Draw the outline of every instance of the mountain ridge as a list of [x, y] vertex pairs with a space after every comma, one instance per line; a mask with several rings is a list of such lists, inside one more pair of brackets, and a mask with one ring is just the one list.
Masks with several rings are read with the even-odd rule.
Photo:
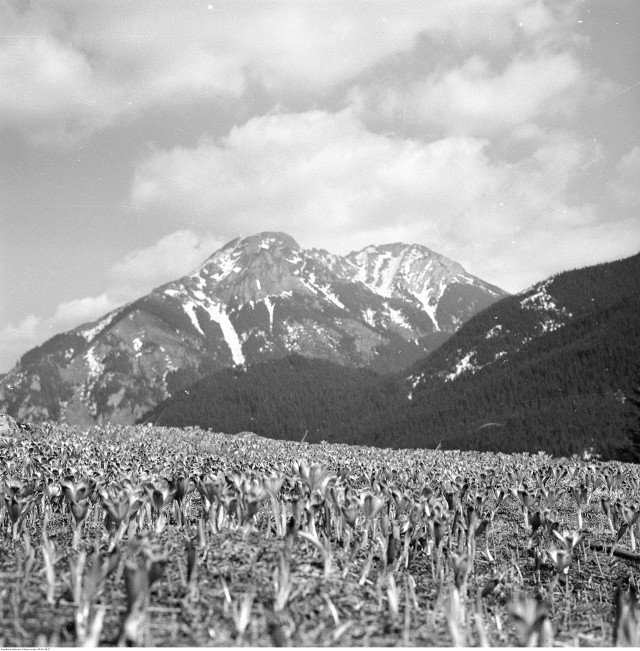
[[371, 246], [343, 257], [318, 249], [302, 249], [290, 235], [269, 231], [231, 241], [216, 251], [191, 273], [161, 286], [93, 322], [59, 334], [23, 355], [15, 368], [0, 381], [0, 407], [22, 420], [61, 420], [81, 424], [106, 421], [131, 423], [160, 401], [212, 371], [285, 356], [294, 353], [331, 360], [347, 366], [366, 366], [383, 371], [400, 370], [440, 343], [470, 317], [507, 293], [467, 273], [459, 264], [424, 247], [400, 244]]
[[[162, 402], [147, 417], [166, 425], [199, 425], [231, 432], [245, 430], [252, 424], [259, 434], [276, 438], [296, 437], [307, 429], [312, 439], [393, 447], [435, 447], [512, 452], [533, 452], [541, 450], [558, 455], [580, 454], [589, 449], [610, 459], [627, 447], [627, 401], [636, 389], [635, 378], [640, 377], [640, 254], [631, 258], [557, 274], [534, 285], [520, 294], [504, 298], [473, 317], [436, 350], [402, 373], [361, 380], [367, 391], [355, 392], [351, 401], [341, 395], [334, 399], [336, 414], [318, 412], [318, 397], [341, 386], [344, 394], [350, 392], [354, 377], [310, 360], [285, 364], [266, 362], [250, 374], [239, 374], [232, 382], [236, 405], [223, 401], [228, 389], [226, 377], [217, 372], [193, 385], [191, 394]], [[313, 367], [318, 385], [308, 386]]]

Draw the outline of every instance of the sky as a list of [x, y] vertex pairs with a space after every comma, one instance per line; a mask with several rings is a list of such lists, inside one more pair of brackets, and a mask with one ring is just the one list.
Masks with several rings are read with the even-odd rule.
[[268, 230], [289, 233], [304, 247], [322, 247], [336, 254], [396, 241], [422, 244], [461, 263], [470, 272], [513, 293], [558, 272], [633, 255], [640, 250], [640, 7], [638, 0], [337, 0], [250, 1], [242, 0], [5, 0], [0, 5], [0, 372], [7, 372], [23, 353], [57, 333], [76, 327], [191, 271], [228, 240]]

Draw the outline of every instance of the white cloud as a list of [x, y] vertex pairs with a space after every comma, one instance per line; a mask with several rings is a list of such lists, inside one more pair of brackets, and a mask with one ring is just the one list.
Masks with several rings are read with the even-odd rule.
[[317, 241], [333, 241], [332, 231], [340, 232], [343, 237], [387, 227], [391, 220], [400, 226], [462, 211], [485, 195], [494, 192], [503, 170], [490, 164], [484, 152], [485, 142], [469, 138], [447, 138], [430, 144], [392, 139], [371, 133], [348, 111], [334, 115], [319, 111], [302, 114], [287, 114], [256, 118], [230, 132], [229, 136], [217, 142], [204, 141], [195, 149], [181, 148], [154, 152], [137, 168], [132, 189], [132, 205], [139, 210], [149, 209], [164, 215], [187, 214], [212, 230], [221, 240], [241, 233], [278, 228]]
[[[527, 233], [525, 237], [516, 239], [514, 245], [501, 252], [500, 265], [495, 272], [504, 276], [505, 271], [512, 271], [515, 289], [521, 290], [549, 276], [560, 272], [615, 260], [637, 254], [640, 249], [640, 224], [637, 218], [618, 219], [613, 222], [605, 221], [591, 221], [581, 225], [570, 216], [568, 226], [557, 226], [564, 216], [561, 210], [559, 215], [550, 215], [545, 221], [549, 228], [540, 228]], [[589, 213], [593, 209], [586, 208], [579, 211]], [[523, 260], [534, 262], [528, 265], [523, 264]]]
[[101, 90], [92, 84], [90, 66], [82, 54], [69, 45], [63, 44], [48, 36], [37, 38], [6, 38], [0, 47], [0, 77], [3, 89], [0, 99], [0, 125], [17, 124], [34, 139], [61, 139], [69, 133], [82, 129], [83, 124], [89, 119], [95, 127], [105, 119], [101, 115], [101, 100], [105, 99]]
[[450, 133], [477, 135], [490, 135], [501, 131], [512, 132], [521, 125], [558, 116], [566, 117], [574, 114], [578, 105], [598, 91], [598, 86], [574, 55], [569, 52], [541, 53], [532, 56], [516, 56], [502, 71], [494, 72], [486, 59], [477, 55], [468, 58], [462, 65], [436, 71], [421, 79], [382, 78], [364, 86], [354, 88], [350, 94], [353, 104], [364, 118], [393, 122], [401, 119], [405, 124], [434, 125]]
[[59, 305], [53, 317], [47, 320], [47, 325], [50, 331], [55, 332], [63, 331], [77, 326], [83, 323], [89, 322], [99, 318], [120, 305], [107, 294], [107, 292], [95, 297], [86, 297], [65, 302]]
[[96, 297], [87, 297], [73, 300], [60, 304], [53, 315], [49, 317], [40, 317], [32, 314], [27, 316], [16, 325], [8, 324], [0, 330], [0, 367], [8, 369], [23, 353], [42, 343], [54, 335], [73, 328], [84, 323], [95, 320], [117, 307], [118, 303], [114, 301], [106, 294], [102, 294]]
[[192, 32], [198, 17], [183, 6], [180, 12], [165, 12], [154, 25], [144, 4], [114, 5], [110, 2], [99, 3], [61, 2], [35, 3], [25, 10], [19, 6], [23, 3], [8, 3], [0, 7], [0, 22], [7, 37], [0, 40], [0, 76], [4, 91], [0, 99], [0, 126], [17, 126], [36, 142], [51, 141], [63, 144], [74, 144], [78, 138], [111, 123], [124, 115], [135, 115], [154, 105], [185, 104], [198, 98], [217, 98], [221, 96], [239, 96], [245, 89], [243, 63], [231, 52], [218, 49], [215, 33], [203, 41], [207, 29], [203, 26]]
[[223, 242], [211, 237], [201, 237], [190, 230], [179, 230], [165, 236], [149, 247], [132, 251], [110, 269], [107, 275], [114, 285], [110, 294], [127, 297], [125, 301], [143, 294], [162, 284], [176, 279], [190, 272], [201, 264], [208, 257], [221, 247]]
[[283, 93], [321, 95], [395, 53], [411, 49], [420, 33], [451, 41], [464, 51], [489, 42], [493, 48], [507, 48], [525, 35], [528, 40], [553, 32], [566, 23], [566, 17], [537, 0], [436, 0], [427, 5], [406, 0], [383, 5], [341, 0], [337, 2], [219, 3], [162, 1], [117, 3], [104, 0], [88, 3], [83, 0], [52, 0], [46, 3], [4, 2], [0, 8], [0, 22], [3, 26], [0, 42], [0, 77], [4, 91], [0, 100], [0, 125], [16, 125], [33, 138], [62, 141], [86, 134], [126, 115], [138, 115], [150, 106], [184, 105], [197, 99], [239, 98], [247, 89], [248, 79], [257, 79], [277, 98]]
[[[175, 215], [189, 215], [221, 241], [273, 228], [291, 233], [303, 246], [319, 245], [338, 252], [395, 239], [423, 243], [467, 265], [470, 271], [513, 290], [522, 289], [534, 273], [538, 279], [543, 268], [537, 263], [522, 265], [528, 241], [546, 242], [545, 251], [557, 241], [566, 246], [574, 232], [599, 234], [600, 214], [592, 204], [570, 202], [569, 189], [589, 154], [589, 144], [574, 134], [523, 125], [522, 136], [528, 138], [530, 153], [514, 164], [489, 156], [489, 141], [472, 137], [453, 136], [430, 142], [397, 139], [367, 131], [349, 109], [337, 114], [316, 111], [305, 114], [282, 114], [253, 119], [217, 142], [203, 141], [193, 149], [178, 147], [168, 151], [154, 151], [138, 166], [131, 192], [131, 204], [139, 213], [171, 221]], [[562, 259], [571, 265], [572, 253], [568, 248]]]
[[90, 296], [63, 302], [56, 309], [53, 315], [46, 317], [29, 315], [16, 324], [8, 324], [0, 329], [0, 368], [8, 368], [26, 351], [40, 344], [57, 333], [64, 332], [100, 318], [110, 311], [147, 293], [157, 286], [185, 275], [201, 264], [222, 245], [219, 241], [210, 237], [201, 237], [189, 230], [179, 230], [164, 237], [148, 247], [132, 251], [122, 260], [113, 265], [106, 275], [110, 283], [108, 290], [97, 296]]

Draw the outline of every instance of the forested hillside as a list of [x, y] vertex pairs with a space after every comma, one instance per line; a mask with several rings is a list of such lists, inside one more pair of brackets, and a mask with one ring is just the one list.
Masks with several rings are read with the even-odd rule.
[[[522, 295], [507, 298], [476, 317], [422, 363], [412, 368], [410, 377], [423, 378], [413, 391], [409, 409], [391, 409], [370, 423], [372, 441], [382, 441], [391, 432], [399, 432], [402, 446], [441, 445], [446, 448], [516, 451], [544, 450], [556, 454], [578, 453], [591, 447], [606, 457], [619, 455], [617, 448], [627, 446], [629, 398], [640, 360], [640, 255], [629, 259], [560, 274], [546, 284], [546, 290], [566, 317], [560, 327], [540, 333], [532, 323], [533, 311], [521, 309]], [[443, 381], [447, 358], [453, 351], [474, 350], [479, 369], [461, 373], [451, 381]], [[487, 338], [491, 328], [499, 333]]]
[[306, 440], [310, 442], [329, 441], [351, 442], [367, 440], [367, 428], [358, 428], [358, 414], [366, 415], [390, 409], [403, 395], [401, 382], [396, 378], [386, 378], [366, 369], [347, 368], [331, 362], [294, 355], [287, 358], [260, 363], [244, 368], [227, 369], [210, 375], [197, 382], [174, 398], [168, 399], [146, 414], [140, 421], [167, 426], [183, 426], [196, 425], [216, 431], [235, 433], [247, 430], [276, 439]]
[[433, 350], [475, 314], [506, 295], [504, 291], [470, 274], [458, 263], [423, 246], [398, 243], [365, 247], [344, 257], [319, 249], [303, 249], [291, 236], [280, 232], [264, 232], [230, 241], [189, 274], [158, 287], [146, 295], [87, 324], [56, 336], [22, 355], [18, 364], [0, 382], [0, 409], [21, 420], [40, 421], [53, 420], [86, 425], [98, 422], [132, 423], [163, 400], [215, 370], [250, 365], [295, 354], [327, 360], [349, 367], [367, 367], [382, 373], [401, 370]]
[[[635, 428], [639, 426], [633, 410], [634, 383], [640, 372], [640, 255], [621, 261], [560, 274], [520, 295], [506, 298], [473, 318], [435, 352], [403, 374], [385, 376], [298, 356], [214, 374], [197, 383], [178, 397], [162, 403], [144, 418], [165, 425], [197, 425], [230, 433], [246, 430], [274, 438], [282, 438], [320, 440], [370, 444], [385, 447], [441, 447], [451, 449], [515, 452], [543, 450], [556, 455], [569, 455], [591, 449], [606, 458], [628, 458]], [[473, 354], [474, 366], [461, 364]]]

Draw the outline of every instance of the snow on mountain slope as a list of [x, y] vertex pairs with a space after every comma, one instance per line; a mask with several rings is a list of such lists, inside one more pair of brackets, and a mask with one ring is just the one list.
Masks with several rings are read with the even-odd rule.
[[557, 276], [552, 276], [517, 295], [495, 304], [489, 309], [473, 318], [426, 363], [427, 368], [415, 369], [406, 379], [413, 390], [420, 385], [435, 381], [453, 382], [464, 374], [474, 374], [486, 367], [508, 363], [512, 356], [523, 351], [542, 336], [564, 327], [575, 315], [555, 296], [554, 283]]
[[25, 354], [13, 371], [0, 381], [0, 408], [23, 419], [52, 419], [78, 423], [101, 421], [133, 422], [141, 413], [211, 371], [297, 353], [352, 366], [368, 366], [381, 371], [399, 370], [429, 352], [422, 343], [435, 334], [452, 333], [468, 318], [506, 294], [470, 275], [458, 264], [422, 246], [401, 244], [372, 246], [342, 257], [318, 249], [304, 250], [287, 234], [267, 232], [229, 242], [190, 274], [166, 285], [92, 323], [55, 337]]
[[[441, 300], [448, 291], [450, 301], [466, 285], [477, 290], [477, 296], [490, 302], [506, 295], [501, 289], [490, 285], [467, 273], [461, 265], [423, 246], [397, 243], [378, 247], [372, 246], [346, 256], [355, 269], [354, 278], [361, 282], [374, 292], [382, 296], [399, 298], [413, 302], [430, 317], [435, 330], [448, 330], [467, 318], [445, 314], [447, 300], [441, 304]], [[439, 316], [443, 317], [443, 323], [439, 324]], [[478, 311], [475, 304], [470, 310]]]

